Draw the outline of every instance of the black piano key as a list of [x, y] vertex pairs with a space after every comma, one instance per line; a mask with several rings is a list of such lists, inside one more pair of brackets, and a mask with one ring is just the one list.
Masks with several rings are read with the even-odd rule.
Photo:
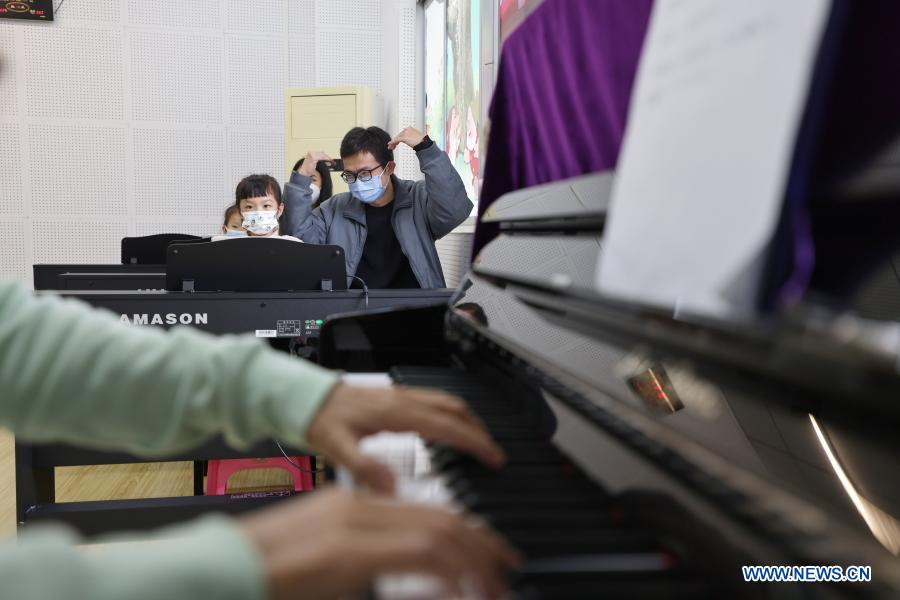
[[[573, 554], [527, 561], [513, 577], [513, 589], [519, 592], [516, 597], [541, 598], [556, 598], [565, 591], [571, 591], [576, 598], [596, 598], [616, 597], [623, 592], [626, 597], [641, 598], [667, 598], [666, 592], [671, 589], [673, 598], [691, 597], [690, 593], [700, 593], [699, 598], [706, 597], [706, 586], [698, 586], [694, 574], [680, 567], [678, 562], [671, 554], [664, 552], [641, 553]], [[580, 591], [588, 591], [589, 595], [582, 595]]]
[[[683, 568], [668, 553], [658, 553], [569, 555], [528, 561], [512, 576], [512, 588], [519, 592], [516, 597], [555, 598], [564, 590], [571, 590], [576, 598], [605, 598], [609, 597], [652, 598], [691, 598], [693, 593], [698, 598], [711, 598], [708, 588], [694, 572]], [[528, 590], [538, 595], [522, 596]], [[584, 596], [577, 590], [591, 592]]]
[[[433, 471], [443, 471], [461, 467], [476, 466], [481, 464], [478, 460], [466, 454], [458, 453], [443, 453], [432, 456], [430, 461]], [[526, 456], [507, 454], [507, 466], [551, 466], [562, 467], [568, 463], [563, 457], [550, 454], [536, 454]]]
[[606, 527], [569, 529], [563, 532], [528, 528], [523, 529], [513, 528], [502, 532], [511, 543], [523, 552], [526, 558], [579, 554], [609, 554], [645, 552], [650, 553], [659, 551], [661, 547], [656, 537], [649, 532], [638, 528], [626, 527]]
[[514, 597], [523, 600], [645, 600], [703, 600], [716, 598], [708, 585], [698, 578], [692, 578], [679, 581], [671, 581], [664, 579], [657, 579], [616, 581], [598, 580], [574, 577], [550, 581], [531, 582], [526, 580], [514, 586]]
[[455, 498], [462, 499], [473, 493], [480, 494], [483, 498], [499, 497], [505, 499], [512, 497], [527, 495], [533, 497], [543, 496], [552, 506], [552, 499], [572, 495], [593, 495], [600, 502], [607, 502], [609, 497], [592, 487], [588, 482], [555, 478], [542, 481], [535, 481], [531, 478], [519, 478], [473, 479], [459, 478], [446, 482], [447, 488], [453, 493]]
[[508, 458], [511, 463], [523, 463], [528, 464], [549, 463], [567, 461], [565, 457], [551, 445], [544, 443], [525, 443], [509, 442], [503, 446], [504, 450], [507, 454]]
[[431, 368], [395, 369], [395, 380], [401, 383], [440, 389], [462, 397], [508, 454], [507, 467], [492, 471], [464, 453], [437, 443], [428, 445], [433, 470], [439, 473], [460, 506], [476, 515], [505, 536], [527, 560], [512, 582], [516, 598], [540, 599], [549, 598], [708, 598], [710, 586], [685, 569], [682, 558], [667, 549], [660, 536], [633, 518], [627, 504], [613, 497], [562, 455], [534, 423], [522, 399], [495, 388], [496, 382], [480, 380], [465, 372]]
[[566, 463], [558, 464], [509, 464], [504, 468], [497, 470], [486, 467], [478, 463], [456, 464], [442, 471], [442, 475], [448, 480], [458, 478], [466, 478], [474, 480], [488, 479], [499, 483], [511, 479], [539, 479], [546, 478], [577, 482], [586, 482], [584, 478], [570, 465]]
[[493, 438], [501, 443], [504, 441], [538, 441], [544, 438], [540, 433], [528, 428], [516, 426], [505, 425], [492, 427], [488, 426], [486, 428]]
[[[498, 442], [507, 454], [510, 462], [545, 462], [551, 460], [565, 460], [564, 456], [554, 447], [541, 439], [540, 441], [514, 441]], [[429, 444], [430, 453], [432, 457], [437, 458], [444, 456], [472, 459], [470, 456], [451, 447], [438, 444]]]
[[583, 527], [611, 526], [623, 523], [622, 519], [611, 513], [598, 509], [570, 508], [564, 511], [558, 511], [534, 509], [530, 510], [517, 506], [500, 509], [483, 510], [479, 512], [479, 516], [497, 530], [502, 531], [513, 528], [533, 527], [552, 528], [559, 530]]
[[[558, 466], [568, 464], [564, 457], [550, 453], [535, 452], [526, 454], [512, 453], [507, 449], [507, 466], [535, 465]], [[432, 470], [441, 472], [455, 468], [480, 464], [477, 460], [467, 454], [456, 452], [433, 453], [430, 458]]]
[[594, 508], [605, 505], [609, 500], [609, 496], [598, 491], [592, 490], [576, 496], [564, 495], [544, 491], [527, 494], [523, 494], [519, 492], [503, 491], [488, 492], [472, 490], [455, 498], [459, 503], [474, 513], [513, 506], [524, 508], [534, 508], [560, 510], [565, 510], [580, 507]]
[[667, 552], [651, 552], [649, 553], [629, 553], [566, 555], [545, 559], [532, 560], [523, 564], [516, 573], [517, 578], [548, 579], [572, 575], [587, 576], [594, 578], [605, 577], [619, 578], [635, 574], [662, 573], [670, 574], [674, 573], [683, 574], [678, 562], [674, 556]]

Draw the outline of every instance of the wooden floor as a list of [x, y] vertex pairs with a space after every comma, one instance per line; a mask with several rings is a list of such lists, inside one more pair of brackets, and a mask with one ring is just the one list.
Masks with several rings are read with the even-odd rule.
[[[115, 465], [57, 468], [56, 473], [56, 493], [58, 502], [85, 500], [98, 500], [184, 496], [193, 494], [192, 462], [174, 462], [170, 463], [151, 463], [131, 465]], [[0, 429], [0, 538], [14, 534], [16, 525], [15, 507], [14, 445], [13, 436]], [[288, 473], [279, 469], [260, 469], [238, 473], [229, 479], [228, 491], [269, 490], [289, 488], [291, 481]]]

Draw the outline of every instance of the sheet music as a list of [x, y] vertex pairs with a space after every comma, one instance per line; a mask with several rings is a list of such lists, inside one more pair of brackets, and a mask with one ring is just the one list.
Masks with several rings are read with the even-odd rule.
[[777, 224], [799, 124], [803, 112], [814, 64], [831, 7], [829, 0], [738, 0], [659, 0], [655, 5], [632, 99], [629, 122], [615, 181], [605, 244], [596, 279], [599, 290], [612, 296], [721, 316], [751, 309], [767, 247]]

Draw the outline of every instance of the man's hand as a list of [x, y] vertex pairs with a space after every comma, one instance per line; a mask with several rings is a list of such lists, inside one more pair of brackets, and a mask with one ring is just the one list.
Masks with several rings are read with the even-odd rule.
[[330, 164], [334, 161], [329, 155], [321, 151], [309, 151], [305, 156], [302, 164], [297, 172], [304, 176], [311, 177], [315, 171], [318, 162], [325, 162]]
[[474, 583], [484, 597], [499, 598], [505, 592], [504, 573], [521, 562], [517, 552], [490, 530], [470, 523], [463, 517], [440, 509], [381, 500], [346, 491], [328, 490], [314, 493], [301, 500], [291, 500], [241, 519], [240, 525], [261, 554], [271, 600], [302, 598], [310, 600], [338, 598], [363, 589], [380, 574], [404, 572], [428, 573], [437, 576], [455, 597], [463, 595], [464, 582]]
[[309, 426], [306, 438], [311, 449], [348, 469], [357, 481], [381, 492], [392, 492], [395, 480], [390, 469], [379, 461], [359, 451], [358, 445], [360, 438], [383, 431], [404, 432], [418, 432], [424, 439], [450, 445], [470, 453], [489, 466], [500, 467], [506, 462], [504, 452], [491, 438], [480, 421], [473, 415], [461, 400], [440, 392], [404, 387], [370, 388], [339, 384], [332, 391]]
[[388, 142], [388, 149], [393, 151], [401, 142], [412, 148], [422, 142], [424, 138], [424, 134], [418, 130], [412, 127], [407, 127]]

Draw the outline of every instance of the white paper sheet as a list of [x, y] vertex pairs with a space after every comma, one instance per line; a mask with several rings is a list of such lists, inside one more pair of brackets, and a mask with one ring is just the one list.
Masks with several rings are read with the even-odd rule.
[[807, 97], [812, 71], [831, 6], [829, 0], [657, 0], [644, 48], [611, 203], [611, 212], [597, 277], [598, 290], [612, 296], [723, 317], [751, 310], [763, 259], [777, 224], [799, 124]]

